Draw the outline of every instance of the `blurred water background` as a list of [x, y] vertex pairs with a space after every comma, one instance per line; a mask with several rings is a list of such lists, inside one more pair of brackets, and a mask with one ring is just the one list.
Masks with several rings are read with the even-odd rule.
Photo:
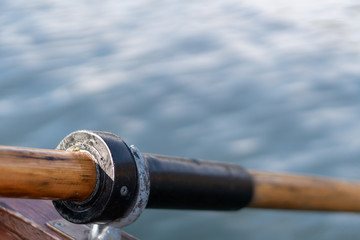
[[[337, 1], [239, 0], [224, 0], [164, 1], [148, 0], [118, 1], [114, 0], [98, 1], [0, 0], [0, 144], [44, 148], [54, 148], [65, 135], [79, 129], [103, 130], [112, 132], [146, 152], [238, 163], [250, 169], [316, 174], [351, 179], [360, 179], [360, 81], [360, 2], [352, 0]], [[141, 239], [321, 239], [355, 239], [359, 236], [360, 214], [278, 211], [246, 209], [230, 213], [218, 212], [147, 210], [140, 219], [126, 230]]]

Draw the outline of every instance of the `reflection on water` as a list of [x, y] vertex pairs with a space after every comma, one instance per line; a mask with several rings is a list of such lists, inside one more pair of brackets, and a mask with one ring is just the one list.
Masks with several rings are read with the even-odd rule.
[[[249, 168], [319, 174], [359, 180], [360, 130], [359, 74], [360, 46], [360, 5], [353, 1], [309, 1], [293, 2], [276, 0], [268, 1], [177, 1], [167, 2], [138, 0], [129, 2], [109, 0], [105, 2], [90, 1], [65, 1], [53, 2], [37, 1], [0, 2], [0, 144], [52, 148], [67, 134], [77, 129], [93, 129], [110, 131], [137, 145], [142, 151], [239, 163]], [[348, 214], [307, 213], [258, 210], [245, 210], [233, 213], [149, 210], [128, 230], [142, 239], [337, 239], [354, 239], [358, 234], [359, 216]]]

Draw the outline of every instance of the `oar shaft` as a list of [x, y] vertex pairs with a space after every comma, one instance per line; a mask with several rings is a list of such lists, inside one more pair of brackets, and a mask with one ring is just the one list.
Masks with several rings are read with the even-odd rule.
[[77, 152], [71, 152], [52, 150], [35, 149], [19, 147], [0, 146], [0, 197], [32, 198], [33, 199], [56, 199], [80, 201], [85, 200], [92, 192], [96, 183], [96, 167], [91, 157], [87, 153]]
[[258, 171], [246, 171], [237, 165], [226, 163], [218, 163], [198, 160], [148, 154], [142, 154], [148, 162], [152, 187], [150, 193], [148, 208], [169, 208], [227, 210], [234, 210], [243, 207], [259, 208], [305, 210], [328, 211], [343, 211], [360, 212], [360, 183], [328, 178], [302, 175], [274, 173]]
[[249, 171], [254, 183], [254, 190], [253, 197], [248, 207], [257, 208], [285, 209], [302, 210], [333, 211], [337, 211], [360, 212], [360, 183], [327, 178], [299, 175], [282, 174], [257, 171]]
[[[205, 209], [236, 209], [244, 206], [245, 202], [236, 203], [236, 199], [241, 199], [250, 192], [250, 201], [247, 207], [258, 208], [333, 211], [343, 211], [360, 212], [360, 183], [327, 178], [255, 171], [248, 171], [249, 178], [244, 175], [243, 169], [232, 164], [222, 163], [216, 163], [147, 154], [142, 154], [149, 166], [150, 180], [150, 198], [147, 207], [164, 208]], [[97, 177], [97, 171], [92, 157], [88, 153], [0, 146], [0, 197], [7, 197], [62, 200], [82, 201], [89, 197], [95, 188]], [[249, 180], [252, 185], [249, 189]]]

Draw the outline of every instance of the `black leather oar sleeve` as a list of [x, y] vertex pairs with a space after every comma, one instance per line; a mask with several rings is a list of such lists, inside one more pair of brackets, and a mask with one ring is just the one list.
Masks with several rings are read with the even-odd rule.
[[147, 207], [152, 208], [185, 209], [214, 210], [237, 210], [247, 205], [251, 200], [253, 192], [253, 183], [250, 175], [240, 166], [233, 164], [215, 162], [203, 161], [192, 159], [179, 158], [149, 154], [142, 154], [148, 165], [150, 177], [150, 195]]

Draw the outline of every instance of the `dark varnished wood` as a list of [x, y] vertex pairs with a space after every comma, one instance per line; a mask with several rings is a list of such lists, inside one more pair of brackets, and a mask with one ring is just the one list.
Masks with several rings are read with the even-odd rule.
[[11, 231], [11, 230], [0, 224], [0, 240], [21, 240], [21, 237], [15, 233]]
[[45, 199], [58, 200], [56, 199], [81, 201], [86, 199], [92, 192], [96, 184], [96, 168], [91, 156], [86, 153], [80, 152], [72, 152], [14, 147], [0, 146], [0, 167], [1, 171], [0, 178], [0, 197], [8, 197], [38, 199]]
[[[61, 217], [54, 208], [51, 201], [47, 200], [39, 200], [0, 198], [0, 240], [33, 240], [37, 239], [52, 240], [69, 240], [58, 231], [54, 231], [47, 226], [50, 221], [62, 219]], [[128, 240], [136, 240], [138, 239], [127, 233], [122, 231], [121, 239]], [[72, 224], [72, 230], [83, 233], [84, 231], [84, 226]]]
[[0, 239], [8, 240], [29, 239], [61, 240], [65, 239], [45, 226], [46, 222], [61, 218], [52, 205], [51, 201], [43, 200], [14, 199], [8, 198], [6, 199], [0, 199]]

